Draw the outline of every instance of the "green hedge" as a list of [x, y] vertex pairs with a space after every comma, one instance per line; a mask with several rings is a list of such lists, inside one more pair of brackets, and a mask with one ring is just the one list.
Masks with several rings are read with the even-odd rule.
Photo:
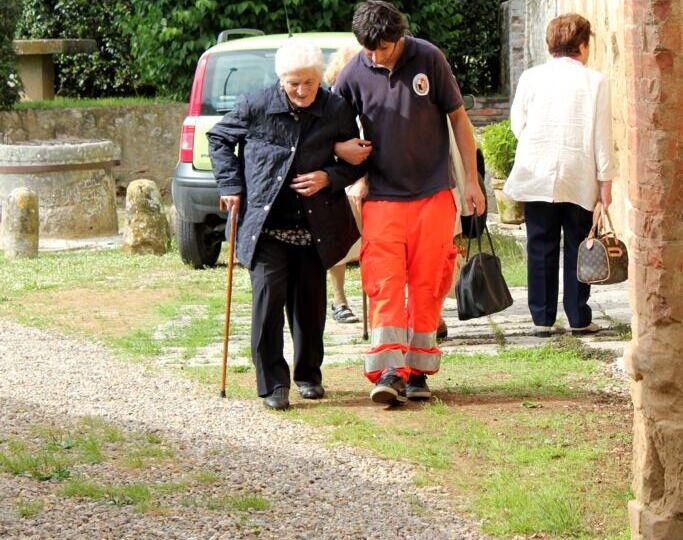
[[21, 90], [21, 86], [16, 69], [16, 56], [13, 49], [12, 40], [12, 36], [14, 35], [21, 7], [19, 0], [3, 0], [0, 4], [0, 109], [10, 109], [19, 99], [19, 95]]
[[[217, 0], [110, 0], [103, 2], [88, 0], [25, 0], [24, 11], [19, 31], [21, 37], [81, 37], [97, 39], [99, 51], [96, 55], [61, 56], [57, 58], [58, 95], [96, 97], [151, 92], [158, 95], [184, 100], [188, 97], [197, 60], [204, 50], [215, 43], [216, 35], [223, 29], [249, 27], [258, 28], [267, 33], [286, 33], [283, 0], [247, 0], [226, 2]], [[407, 14], [412, 33], [433, 42], [443, 50], [453, 67], [463, 90], [479, 94], [495, 91], [498, 85], [499, 30], [498, 25], [499, 0], [396, 0], [397, 6]], [[355, 3], [344, 0], [286, 0], [292, 31], [349, 31]]]

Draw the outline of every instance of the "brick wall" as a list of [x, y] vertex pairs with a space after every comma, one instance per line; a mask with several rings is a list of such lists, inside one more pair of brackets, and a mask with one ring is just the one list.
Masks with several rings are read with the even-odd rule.
[[633, 310], [633, 340], [625, 358], [631, 379], [634, 405], [634, 500], [628, 505], [633, 540], [669, 540], [683, 538], [683, 182], [683, 0], [625, 0], [625, 37], [627, 97], [629, 192], [632, 205], [628, 220], [634, 236], [631, 246], [631, 302]]
[[501, 121], [509, 118], [510, 104], [507, 97], [484, 97], [475, 97], [475, 106], [468, 111], [468, 115], [473, 124], [478, 127]]

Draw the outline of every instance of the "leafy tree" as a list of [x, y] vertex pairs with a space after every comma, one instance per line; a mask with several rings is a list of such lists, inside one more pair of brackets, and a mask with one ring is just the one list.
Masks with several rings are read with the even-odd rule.
[[16, 71], [16, 56], [13, 49], [12, 40], [20, 11], [20, 3], [16, 0], [4, 0], [0, 5], [0, 109], [9, 109], [18, 101], [21, 88], [20, 80]]

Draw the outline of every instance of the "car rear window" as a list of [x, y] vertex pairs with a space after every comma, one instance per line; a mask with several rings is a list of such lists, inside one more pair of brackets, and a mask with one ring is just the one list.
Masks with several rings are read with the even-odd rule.
[[[253, 93], [272, 85], [277, 81], [274, 65], [275, 50], [231, 51], [211, 54], [208, 59], [202, 95], [201, 115], [222, 115], [232, 109], [237, 99], [242, 95]], [[323, 49], [324, 63], [327, 64], [334, 50], [330, 49]]]

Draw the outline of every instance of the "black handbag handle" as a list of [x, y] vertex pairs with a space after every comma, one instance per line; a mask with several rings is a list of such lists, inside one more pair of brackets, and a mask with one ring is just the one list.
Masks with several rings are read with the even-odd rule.
[[[479, 220], [477, 219], [476, 206], [474, 204], [474, 213], [470, 225], [470, 234], [468, 239], [467, 254], [466, 263], [470, 258], [470, 250], [472, 238], [472, 233], [476, 231], [478, 246], [478, 253], [482, 253], [481, 236], [482, 236], [479, 229]], [[492, 255], [495, 256], [495, 252], [490, 234], [486, 222], [484, 225], [484, 231], [486, 232], [491, 250]]]

